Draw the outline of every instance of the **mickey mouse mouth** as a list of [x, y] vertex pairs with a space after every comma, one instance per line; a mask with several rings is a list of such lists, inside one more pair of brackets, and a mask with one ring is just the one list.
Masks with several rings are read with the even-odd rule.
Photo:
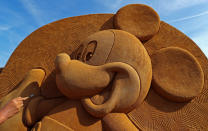
[[113, 74], [113, 78], [112, 79], [106, 88], [103, 89], [100, 93], [95, 95], [90, 98], [94, 104], [99, 105], [100, 105], [106, 102], [109, 98], [110, 97], [111, 97], [112, 92], [113, 88], [112, 90], [113, 86], [113, 84], [115, 80], [115, 78], [117, 74], [116, 72], [114, 73]]

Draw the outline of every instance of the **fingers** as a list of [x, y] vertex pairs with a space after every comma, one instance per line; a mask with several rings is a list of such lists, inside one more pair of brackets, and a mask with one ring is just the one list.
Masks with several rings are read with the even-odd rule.
[[16, 99], [20, 101], [23, 101], [28, 99], [30, 97], [17, 97]]
[[16, 108], [17, 110], [15, 111], [19, 112], [23, 106], [23, 103], [18, 103], [20, 104], [16, 104]]
[[23, 101], [28, 99], [30, 97], [21, 97], [21, 101], [22, 99]]
[[23, 106], [23, 101], [19, 98], [15, 98], [17, 99], [13, 99], [12, 102], [14, 106], [15, 107], [19, 109]]
[[27, 100], [29, 97], [18, 97], [17, 99], [17, 103], [18, 107], [21, 107], [19, 108], [23, 107], [24, 103], [23, 105], [23, 101]]
[[16, 109], [17, 107], [20, 111], [21, 107], [23, 107], [24, 103], [23, 105], [23, 101], [28, 99], [30, 97], [16, 97], [18, 98], [14, 98], [12, 101], [13, 103], [16, 107]]
[[8, 118], [14, 115], [21, 110], [21, 109], [24, 105], [23, 101], [28, 99], [28, 97], [19, 97], [15, 98], [9, 101], [3, 108], [4, 113], [7, 118]]

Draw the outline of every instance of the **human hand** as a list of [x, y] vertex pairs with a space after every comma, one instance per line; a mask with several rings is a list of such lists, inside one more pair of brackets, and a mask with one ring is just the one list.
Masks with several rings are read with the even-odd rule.
[[20, 111], [21, 107], [23, 107], [23, 101], [29, 98], [30, 97], [18, 97], [16, 98], [15, 98], [10, 101], [1, 109], [0, 110], [0, 116], [1, 118], [0, 123], [6, 120], [14, 115], [18, 112]]

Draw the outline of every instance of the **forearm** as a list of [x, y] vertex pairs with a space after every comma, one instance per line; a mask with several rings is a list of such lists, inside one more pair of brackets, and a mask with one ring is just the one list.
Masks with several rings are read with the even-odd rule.
[[24, 97], [18, 97], [16, 98], [15, 98], [8, 102], [4, 107], [0, 109], [0, 124], [7, 120], [9, 118], [13, 116], [20, 111], [20, 110], [23, 105], [23, 100], [25, 100], [29, 98], [27, 97], [22, 98]]
[[4, 110], [5, 109], [0, 109], [0, 124], [1, 124], [7, 120], [8, 118], [7, 119], [6, 114]]

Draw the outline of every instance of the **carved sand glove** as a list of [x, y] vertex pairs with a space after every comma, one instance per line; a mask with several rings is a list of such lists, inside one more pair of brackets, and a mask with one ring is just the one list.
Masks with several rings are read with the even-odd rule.
[[[135, 105], [140, 94], [140, 79], [138, 73], [129, 65], [124, 63], [118, 62], [108, 63], [104, 65], [98, 66], [91, 66], [76, 60], [71, 60], [67, 54], [63, 53], [57, 56], [56, 61], [56, 69], [57, 73], [56, 78], [57, 86], [63, 94], [70, 98], [75, 99], [79, 99], [85, 97], [94, 95], [100, 92], [109, 85], [110, 82], [113, 81], [112, 90], [113, 90], [109, 99], [105, 103], [100, 105], [96, 105], [88, 98], [83, 98], [82, 102], [86, 110], [92, 115], [96, 117], [101, 117], [112, 111], [121, 112], [127, 112], [132, 109], [133, 109]], [[115, 77], [115, 79], [112, 78]]]
[[66, 99], [65, 97], [55, 98], [46, 99], [41, 96], [40, 96], [33, 98], [28, 104], [26, 108], [25, 109], [23, 117], [24, 123], [27, 127], [31, 127], [35, 125], [36, 122], [40, 121], [43, 117], [47, 115], [49, 111], [50, 111], [55, 107], [59, 105], [65, 101]]

